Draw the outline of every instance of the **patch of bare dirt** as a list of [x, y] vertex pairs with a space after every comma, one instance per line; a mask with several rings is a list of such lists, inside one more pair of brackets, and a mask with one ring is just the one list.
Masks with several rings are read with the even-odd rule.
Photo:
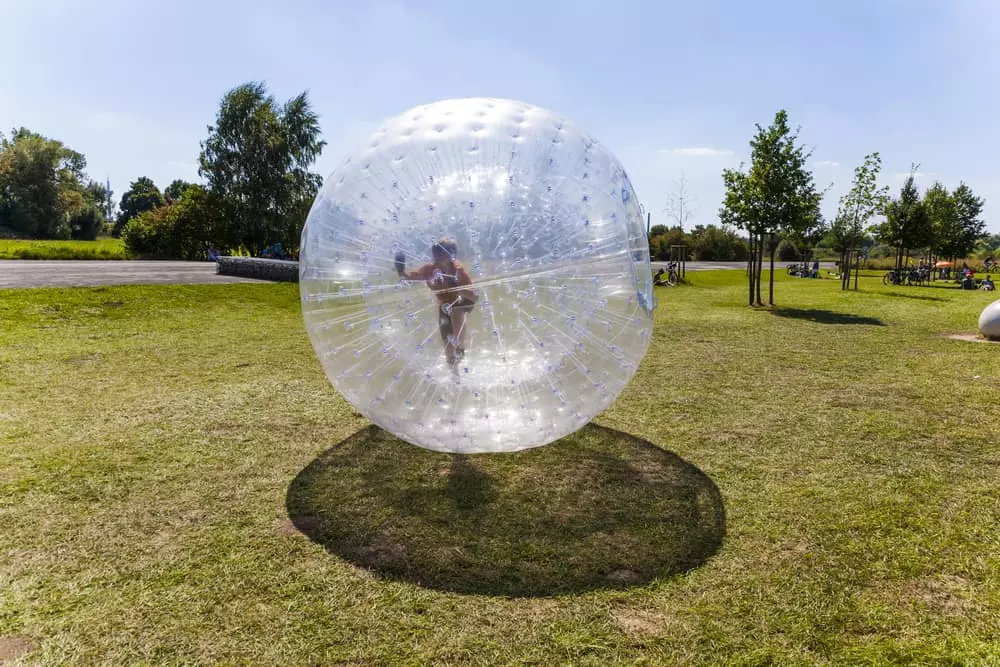
[[0, 636], [0, 665], [8, 664], [24, 656], [30, 652], [35, 648], [32, 642], [25, 637], [14, 635], [8, 635], [4, 636]]
[[1000, 340], [993, 340], [987, 339], [978, 334], [948, 334], [943, 337], [950, 339], [971, 342], [994, 344], [1000, 344]]
[[613, 615], [615, 622], [624, 634], [633, 637], [640, 637], [656, 635], [666, 629], [668, 623], [664, 616], [646, 611], [629, 609], [616, 611]]
[[970, 582], [962, 577], [951, 575], [943, 575], [937, 577], [911, 580], [905, 583], [900, 590], [900, 597], [904, 600], [918, 603], [945, 615], [964, 615], [972, 611], [974, 605], [969, 597], [971, 587]]
[[633, 570], [622, 568], [613, 571], [607, 574], [605, 578], [609, 581], [616, 584], [635, 584], [642, 583], [645, 579], [641, 573]]
[[404, 546], [393, 541], [388, 536], [379, 536], [373, 543], [358, 550], [358, 558], [368, 567], [379, 569], [406, 561], [406, 550]]

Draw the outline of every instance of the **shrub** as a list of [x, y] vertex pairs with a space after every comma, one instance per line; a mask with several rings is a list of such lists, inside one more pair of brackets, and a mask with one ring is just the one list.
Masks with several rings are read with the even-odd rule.
[[147, 211], [130, 220], [122, 231], [122, 238], [130, 254], [145, 258], [195, 260], [205, 259], [209, 248], [213, 246], [223, 247], [223, 229], [218, 220], [217, 210], [208, 192], [200, 186], [191, 186], [177, 202]]
[[777, 249], [777, 258], [783, 262], [789, 262], [800, 261], [802, 257], [802, 253], [800, 251], [792, 241], [786, 239], [781, 241]]
[[96, 240], [97, 236], [102, 232], [105, 222], [104, 216], [96, 206], [91, 205], [85, 208], [70, 219], [70, 224], [71, 238], [75, 240], [86, 240], [91, 241]]

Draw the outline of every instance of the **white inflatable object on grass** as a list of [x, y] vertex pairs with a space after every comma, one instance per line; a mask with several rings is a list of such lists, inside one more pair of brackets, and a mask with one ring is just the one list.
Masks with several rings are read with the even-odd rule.
[[1000, 340], [1000, 300], [997, 300], [987, 306], [982, 312], [979, 319], [978, 324], [980, 332], [987, 338], [993, 340]]
[[[654, 304], [644, 218], [625, 170], [606, 148], [558, 114], [518, 101], [475, 98], [444, 101], [415, 108], [385, 123], [367, 142], [328, 177], [309, 214], [300, 247], [300, 285], [303, 313], [311, 339], [329, 380], [366, 418], [409, 442], [433, 450], [465, 453], [511, 451], [547, 444], [578, 429], [611, 404], [635, 372], [650, 342]], [[445, 332], [439, 331], [440, 303], [432, 284], [449, 297], [474, 291], [475, 303], [465, 322], [464, 355], [451, 365], [445, 357]], [[443, 237], [455, 242], [455, 260], [465, 269], [473, 284], [456, 286], [454, 265], [432, 268], [432, 246]], [[394, 262], [401, 253], [408, 273], [423, 269], [430, 280], [399, 278]]]

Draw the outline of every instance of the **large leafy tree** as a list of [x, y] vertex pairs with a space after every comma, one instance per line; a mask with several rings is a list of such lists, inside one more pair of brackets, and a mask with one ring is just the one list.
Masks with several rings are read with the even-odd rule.
[[114, 235], [118, 236], [129, 221], [143, 213], [164, 205], [165, 201], [161, 192], [150, 178], [143, 176], [132, 182], [129, 188], [123, 195], [119, 206], [120, 210], [114, 229]]
[[[850, 190], [841, 197], [837, 213], [830, 229], [830, 236], [834, 250], [840, 253], [842, 289], [847, 290], [850, 285], [852, 260], [852, 254], [858, 251], [865, 237], [871, 221], [874, 217], [883, 213], [888, 201], [888, 186], [878, 186], [877, 182], [881, 167], [881, 160], [878, 151], [865, 156], [863, 163], [855, 168], [854, 176]], [[857, 285], [855, 276], [855, 289]]]
[[69, 238], [71, 234], [71, 220], [85, 209], [88, 203], [84, 188], [86, 160], [83, 155], [67, 147], [61, 142], [47, 138], [22, 127], [14, 130], [9, 139], [0, 135], [0, 226], [5, 227], [17, 234], [37, 238]]
[[925, 204], [920, 198], [915, 182], [916, 164], [902, 186], [898, 197], [888, 202], [885, 208], [885, 221], [875, 229], [879, 241], [892, 246], [896, 249], [896, 269], [901, 270], [908, 250], [932, 246], [934, 240], [932, 223]]
[[748, 262], [749, 305], [762, 305], [760, 286], [765, 245], [769, 248], [770, 266], [769, 304], [773, 305], [774, 254], [777, 246], [774, 238], [778, 233], [799, 234], [822, 223], [819, 205], [823, 194], [816, 189], [811, 172], [806, 169], [806, 163], [811, 153], [797, 144], [798, 132], [790, 129], [786, 111], [779, 110], [768, 128], [756, 124], [757, 132], [751, 142], [751, 163], [749, 168], [727, 169], [722, 173], [726, 191], [720, 216], [724, 224], [731, 224], [747, 232], [750, 240], [750, 258]]
[[138, 257], [164, 259], [204, 260], [210, 247], [224, 245], [225, 229], [218, 211], [215, 200], [203, 186], [192, 185], [184, 190], [180, 198], [167, 205], [146, 211], [130, 221], [123, 230], [122, 238], [130, 253]]
[[244, 247], [253, 254], [278, 241], [289, 248], [297, 247], [309, 205], [321, 183], [319, 175], [310, 172], [309, 168], [320, 154], [325, 143], [319, 139], [320, 129], [317, 115], [311, 108], [305, 92], [280, 105], [262, 83], [254, 82], [235, 87], [223, 97], [214, 126], [208, 127], [209, 135], [202, 145], [199, 173], [206, 181], [229, 225], [230, 245]]

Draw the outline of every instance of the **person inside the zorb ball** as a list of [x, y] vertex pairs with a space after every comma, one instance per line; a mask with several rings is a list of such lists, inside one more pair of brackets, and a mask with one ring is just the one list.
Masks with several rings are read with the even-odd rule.
[[441, 238], [430, 247], [432, 261], [424, 264], [411, 271], [406, 270], [404, 253], [398, 252], [395, 257], [395, 268], [401, 278], [414, 281], [424, 281], [435, 295], [438, 307], [438, 325], [444, 347], [445, 358], [453, 373], [458, 376], [458, 363], [464, 357], [467, 337], [467, 319], [477, 299], [475, 291], [470, 288], [472, 280], [467, 271], [456, 258], [458, 249], [457, 242], [448, 238]]

